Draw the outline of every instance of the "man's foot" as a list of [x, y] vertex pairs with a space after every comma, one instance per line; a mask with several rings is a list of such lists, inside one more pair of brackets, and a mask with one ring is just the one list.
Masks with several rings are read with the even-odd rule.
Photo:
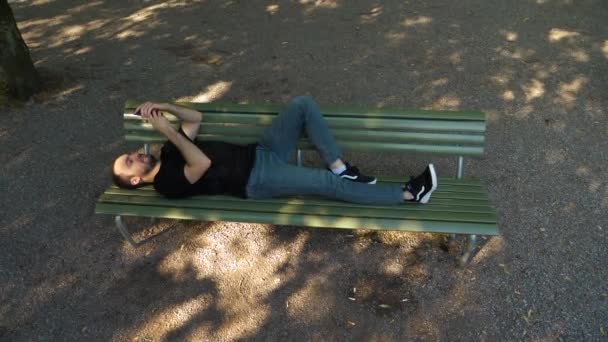
[[437, 178], [435, 170], [433, 164], [429, 164], [423, 173], [407, 182], [403, 188], [404, 191], [410, 192], [413, 196], [412, 202], [427, 203], [430, 199], [432, 192], [436, 190], [437, 186]]
[[346, 170], [339, 174], [340, 177], [351, 181], [364, 183], [369, 184], [376, 184], [377, 180], [375, 177], [368, 176], [361, 174], [357, 167], [353, 166], [345, 162]]

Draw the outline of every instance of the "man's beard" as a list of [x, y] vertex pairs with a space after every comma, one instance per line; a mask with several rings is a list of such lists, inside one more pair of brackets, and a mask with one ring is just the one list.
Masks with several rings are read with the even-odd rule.
[[152, 155], [148, 155], [149, 159], [150, 159], [148, 163], [146, 163], [145, 175], [151, 172], [154, 168], [158, 162], [158, 160]]

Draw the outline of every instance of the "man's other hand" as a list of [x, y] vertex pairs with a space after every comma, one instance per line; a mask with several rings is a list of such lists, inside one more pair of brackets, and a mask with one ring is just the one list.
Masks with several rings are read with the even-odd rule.
[[145, 102], [137, 107], [134, 112], [142, 116], [142, 118], [148, 119], [152, 113], [156, 113], [160, 114], [160, 112], [165, 111], [169, 111], [169, 104], [165, 103], [161, 103]]
[[[145, 119], [149, 121], [156, 130], [165, 135], [167, 135], [168, 130], [173, 129], [173, 128], [169, 122], [159, 110], [151, 110], [149, 114]], [[141, 117], [144, 117], [143, 113]]]

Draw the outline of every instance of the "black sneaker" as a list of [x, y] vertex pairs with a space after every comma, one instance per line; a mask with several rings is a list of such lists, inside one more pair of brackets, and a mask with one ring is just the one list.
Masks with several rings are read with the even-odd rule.
[[342, 172], [342, 173], [338, 175], [342, 178], [356, 182], [359, 182], [369, 184], [376, 184], [377, 180], [375, 177], [368, 176], [361, 174], [357, 167], [353, 166], [346, 162], [346, 170]]
[[407, 182], [403, 188], [403, 190], [411, 193], [415, 197], [411, 200], [412, 202], [427, 203], [431, 196], [432, 192], [436, 190], [437, 186], [437, 178], [435, 170], [433, 164], [429, 164], [423, 173]]

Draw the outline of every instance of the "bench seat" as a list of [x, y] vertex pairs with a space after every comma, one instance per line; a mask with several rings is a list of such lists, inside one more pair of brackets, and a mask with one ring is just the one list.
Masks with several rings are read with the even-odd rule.
[[[262, 200], [243, 199], [230, 196], [196, 196], [185, 199], [167, 199], [156, 193], [150, 185], [136, 190], [122, 189], [112, 185], [102, 196], [96, 206], [96, 213], [126, 216], [144, 216], [164, 218], [199, 220], [249, 222], [327, 228], [366, 229], [489, 235], [497, 235], [496, 213], [488, 202], [486, 193], [479, 181], [470, 179], [464, 180], [439, 178], [439, 187], [428, 204], [387, 205], [363, 205], [303, 196]], [[380, 177], [379, 183], [403, 182], [396, 178]]]

